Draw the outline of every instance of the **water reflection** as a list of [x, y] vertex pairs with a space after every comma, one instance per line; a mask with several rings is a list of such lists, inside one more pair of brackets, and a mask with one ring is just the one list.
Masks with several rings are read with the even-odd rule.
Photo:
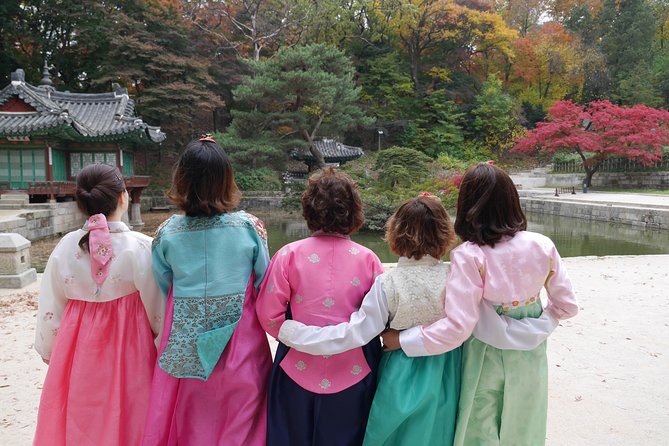
[[[310, 236], [310, 232], [306, 224], [303, 220], [297, 221], [291, 221], [275, 222], [270, 219], [265, 219], [268, 231], [268, 244], [271, 256], [283, 246], [289, 243]], [[387, 245], [383, 240], [383, 233], [379, 232], [361, 232], [352, 235], [352, 240], [369, 248], [375, 252], [383, 262], [396, 262], [397, 256], [391, 252]]]
[[[528, 213], [528, 229], [546, 235], [552, 239], [563, 257], [586, 256], [623, 255], [669, 254], [669, 230], [649, 230], [615, 223], [597, 222], [551, 215]], [[309, 236], [310, 232], [304, 221], [273, 222], [268, 218], [269, 247], [272, 254], [287, 243]], [[353, 240], [373, 250], [383, 262], [396, 262], [397, 256], [389, 250], [383, 239], [383, 234], [378, 232], [364, 232], [352, 235]]]
[[[615, 223], [595, 222], [558, 216], [528, 213], [529, 229], [546, 235], [552, 239], [563, 257], [584, 256], [664, 254], [669, 254], [669, 230], [649, 230]], [[268, 243], [271, 255], [287, 243], [309, 236], [310, 232], [302, 218], [298, 214], [290, 215], [283, 214], [275, 216], [271, 214], [260, 216], [268, 226]], [[353, 240], [373, 250], [383, 262], [395, 262], [398, 257], [389, 250], [383, 239], [383, 234], [379, 232], [364, 232], [352, 235]], [[54, 237], [33, 242], [31, 249], [32, 266], [39, 272], [43, 271], [49, 255], [60, 238]], [[168, 217], [171, 213], [148, 213], [144, 215], [146, 226], [141, 230], [151, 236], [158, 225]]]
[[584, 256], [662, 254], [669, 254], [669, 231], [638, 228], [633, 226], [604, 222], [593, 222], [579, 219], [542, 214], [528, 213], [528, 229], [546, 235], [552, 239], [563, 257]]

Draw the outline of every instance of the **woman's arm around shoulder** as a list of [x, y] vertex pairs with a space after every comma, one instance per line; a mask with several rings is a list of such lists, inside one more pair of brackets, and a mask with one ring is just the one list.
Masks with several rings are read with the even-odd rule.
[[579, 309], [577, 301], [570, 278], [567, 273], [564, 263], [552, 241], [548, 239], [548, 244], [547, 248], [549, 259], [549, 273], [544, 285], [548, 296], [548, 304], [546, 309], [555, 319], [562, 320], [570, 318], [574, 316], [578, 313]]
[[414, 327], [400, 332], [399, 339], [402, 350], [410, 357], [435, 355], [447, 352], [456, 348], [469, 338], [479, 318], [479, 305], [483, 295], [485, 268], [485, 258], [481, 249], [473, 243], [464, 243], [450, 253], [451, 266], [446, 285], [445, 308], [445, 317], [428, 326]]
[[388, 323], [389, 313], [388, 305], [382, 283], [383, 275], [377, 277], [371, 288], [364, 298], [360, 308], [357, 312], [351, 314], [350, 320], [336, 325], [323, 327], [309, 326], [297, 321], [289, 320], [283, 322], [278, 335], [278, 339], [288, 346], [302, 352], [317, 355], [331, 355], [341, 353], [354, 348], [364, 346], [381, 333]]
[[163, 321], [165, 309], [165, 300], [154, 275], [152, 267], [152, 238], [143, 234], [133, 231], [132, 234], [137, 242], [133, 248], [133, 278], [135, 286], [139, 293], [151, 327], [156, 345], [160, 343], [160, 336], [163, 326]]

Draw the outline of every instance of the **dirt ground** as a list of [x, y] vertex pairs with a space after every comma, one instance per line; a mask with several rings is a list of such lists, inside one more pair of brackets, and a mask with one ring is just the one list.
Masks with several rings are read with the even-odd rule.
[[[669, 372], [669, 256], [659, 256], [587, 257], [569, 258], [565, 261], [579, 298], [581, 313], [574, 319], [562, 322], [549, 341], [549, 404], [547, 446], [596, 446], [665, 445], [669, 436], [669, 388], [666, 384]], [[18, 446], [31, 444], [40, 392], [46, 369], [33, 347], [37, 284], [20, 291], [0, 290], [0, 438], [0, 445]]]

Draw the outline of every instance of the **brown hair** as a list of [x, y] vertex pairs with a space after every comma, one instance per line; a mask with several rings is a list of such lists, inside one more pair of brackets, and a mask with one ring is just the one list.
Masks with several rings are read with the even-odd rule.
[[488, 245], [493, 246], [505, 236], [513, 236], [518, 232], [527, 229], [527, 220], [522, 210], [517, 190], [510, 177], [501, 169], [493, 165], [483, 163], [472, 167], [466, 171], [460, 186], [455, 224], [455, 231], [463, 241], [468, 241], [481, 245]]
[[399, 255], [413, 258], [418, 260], [427, 254], [437, 259], [443, 257], [456, 240], [450, 218], [445, 209], [438, 198], [433, 196], [420, 196], [405, 201], [390, 218], [386, 225], [385, 239], [392, 251]]
[[302, 195], [301, 200], [303, 210], [302, 214], [306, 221], [309, 229], [314, 232], [320, 230], [330, 233], [337, 233], [347, 235], [359, 229], [364, 221], [364, 215], [362, 207], [362, 203], [357, 186], [350, 176], [332, 168], [328, 168], [309, 177], [306, 189]]
[[190, 142], [175, 164], [173, 171], [172, 186], [166, 195], [174, 204], [190, 216], [211, 216], [231, 211], [238, 205], [241, 195], [234, 180], [234, 173], [230, 159], [223, 149], [214, 141], [210, 139], [201, 139]]
[[[81, 169], [76, 178], [76, 187], [75, 197], [77, 205], [81, 212], [89, 217], [96, 214], [103, 214], [107, 216], [115, 211], [118, 205], [119, 194], [126, 190], [122, 174], [114, 167], [104, 164], [91, 164]], [[89, 233], [86, 233], [80, 240], [78, 244], [83, 251], [88, 252]]]

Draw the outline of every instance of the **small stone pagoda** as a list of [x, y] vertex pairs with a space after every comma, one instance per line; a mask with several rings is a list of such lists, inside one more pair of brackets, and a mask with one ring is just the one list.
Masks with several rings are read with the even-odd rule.
[[57, 91], [53, 86], [46, 65], [40, 85], [36, 86], [26, 83], [23, 69], [18, 69], [11, 74], [11, 83], [0, 91], [0, 194], [11, 192], [21, 192], [28, 195], [31, 203], [51, 201], [69, 201], [74, 196], [76, 175], [84, 166], [94, 163], [103, 163], [117, 167], [123, 173], [132, 203], [129, 216], [131, 225], [141, 225], [140, 198], [142, 191], [149, 185], [150, 177], [135, 175], [134, 163], [135, 151], [140, 145], [161, 143], [166, 136], [159, 128], [147, 124], [135, 114], [135, 106], [126, 89], [114, 83], [110, 93], [74, 93]]

